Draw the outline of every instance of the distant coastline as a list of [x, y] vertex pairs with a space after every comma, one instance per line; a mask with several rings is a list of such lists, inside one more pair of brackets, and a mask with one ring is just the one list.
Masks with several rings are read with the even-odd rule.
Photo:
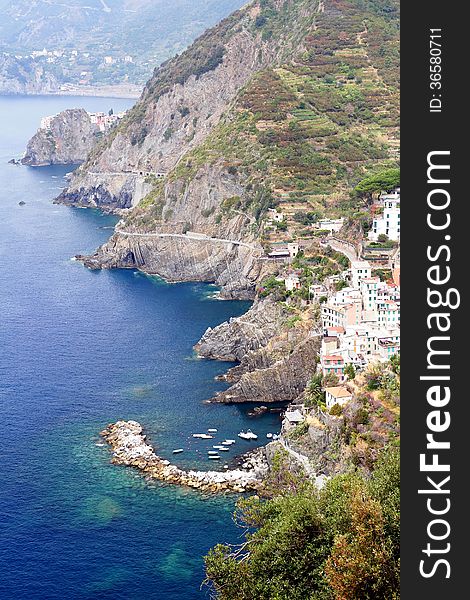
[[73, 96], [96, 97], [118, 98], [129, 99], [138, 99], [144, 87], [132, 84], [119, 84], [117, 85], [85, 86], [66, 85], [66, 89], [60, 89], [56, 91], [45, 91], [38, 93], [9, 93], [3, 92], [0, 95], [5, 96]]

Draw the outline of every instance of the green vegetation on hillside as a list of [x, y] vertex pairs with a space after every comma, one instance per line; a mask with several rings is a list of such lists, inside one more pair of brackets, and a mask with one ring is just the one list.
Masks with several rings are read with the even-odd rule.
[[[365, 2], [358, 0], [336, 0], [325, 5], [325, 11], [315, 16], [315, 27], [306, 26], [301, 44], [305, 49], [292, 60], [276, 67], [259, 71], [241, 92], [238, 99], [205, 142], [187, 155], [173, 174], [173, 178], [192, 178], [202, 165], [223, 159], [237, 170], [241, 178], [251, 184], [258, 182], [281, 194], [283, 202], [305, 203], [305, 210], [318, 209], [323, 214], [352, 214], [348, 203], [338, 203], [337, 197], [349, 197], [349, 190], [370, 174], [396, 168], [397, 162], [399, 96], [397, 87], [398, 75], [398, 26], [396, 2]], [[273, 40], [283, 40], [281, 24], [289, 17], [292, 2], [275, 11], [276, 3], [265, 0], [255, 25], [260, 29], [272, 32]]]
[[256, 496], [238, 501], [235, 520], [246, 532], [243, 542], [236, 546], [217, 545], [206, 558], [207, 583], [211, 583], [220, 600], [395, 600], [399, 598], [399, 447], [392, 445], [384, 450], [370, 479], [356, 472], [333, 477], [320, 492], [314, 486], [303, 482], [301, 476], [295, 481], [290, 473], [284, 483], [288, 480], [288, 489], [280, 487], [277, 496], [267, 501]]

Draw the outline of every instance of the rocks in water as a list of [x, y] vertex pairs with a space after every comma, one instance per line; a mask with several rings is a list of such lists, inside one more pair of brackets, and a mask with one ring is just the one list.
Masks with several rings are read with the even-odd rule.
[[19, 204], [19, 206], [24, 206], [26, 203], [23, 201], [21, 201], [17, 204]]
[[21, 161], [18, 160], [14, 158], [13, 158], [8, 161], [8, 164], [19, 165], [21, 164]]
[[245, 468], [229, 469], [222, 471], [185, 471], [156, 455], [152, 446], [146, 441], [142, 426], [137, 421], [118, 421], [101, 432], [102, 437], [110, 444], [113, 454], [112, 462], [119, 465], [132, 466], [140, 470], [149, 478], [189, 487], [207, 492], [242, 492], [258, 489], [268, 469], [267, 465], [260, 453], [254, 453], [250, 460], [245, 462]]
[[264, 405], [257, 407], [247, 413], [247, 415], [251, 417], [255, 417], [260, 416], [268, 412], [268, 407]]
[[282, 305], [271, 298], [256, 300], [248, 312], [239, 317], [234, 318], [214, 328], [208, 328], [199, 342], [195, 345], [195, 349], [200, 357], [212, 359], [230, 361], [240, 361], [250, 352], [266, 346], [273, 336], [277, 334], [282, 323], [286, 320], [287, 316], [285, 309]]

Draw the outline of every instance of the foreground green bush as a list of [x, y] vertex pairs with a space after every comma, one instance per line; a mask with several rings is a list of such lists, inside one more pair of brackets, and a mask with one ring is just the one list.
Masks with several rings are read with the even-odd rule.
[[320, 492], [312, 484], [305, 484], [294, 491], [285, 492], [270, 500], [264, 500], [256, 496], [238, 501], [235, 517], [238, 524], [246, 529], [243, 543], [236, 546], [219, 545], [210, 551], [206, 559], [207, 582], [220, 600], [394, 600], [399, 598], [399, 448], [390, 446], [383, 453], [371, 478], [367, 480], [359, 473], [339, 475], [331, 479]]

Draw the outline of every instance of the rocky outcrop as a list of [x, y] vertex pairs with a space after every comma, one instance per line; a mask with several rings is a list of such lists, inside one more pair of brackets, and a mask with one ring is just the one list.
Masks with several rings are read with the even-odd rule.
[[237, 403], [250, 401], [267, 403], [272, 402], [293, 402], [304, 390], [309, 380], [315, 372], [320, 345], [318, 338], [309, 338], [298, 344], [290, 355], [265, 368], [258, 368], [252, 371], [244, 372], [238, 381], [227, 390], [219, 393], [215, 398], [216, 402]]
[[151, 191], [152, 187], [148, 182], [146, 175], [123, 173], [100, 174], [88, 173], [86, 176], [86, 188], [82, 188], [77, 190], [61, 194], [54, 202], [71, 206], [90, 207], [96, 207], [106, 211], [115, 212], [120, 209], [126, 209], [131, 208], [143, 198]]
[[[293, 402], [304, 392], [306, 385], [316, 369], [320, 345], [320, 338], [311, 332], [316, 328], [318, 314], [312, 306], [303, 310], [277, 301], [273, 296], [262, 299], [258, 298], [248, 312], [214, 328], [209, 328], [194, 348], [200, 357], [221, 360], [239, 361], [238, 365], [229, 370], [223, 379], [233, 385], [219, 394], [211, 401], [229, 403], [252, 402], [262, 403], [281, 402]], [[299, 322], [299, 327], [289, 328], [288, 317], [292, 315], [292, 311], [302, 314], [304, 319]]]
[[112, 463], [120, 465], [131, 466], [138, 469], [149, 478], [165, 482], [193, 488], [205, 492], [236, 492], [241, 493], [259, 488], [268, 468], [262, 452], [255, 452], [245, 463], [245, 469], [241, 468], [222, 471], [185, 471], [156, 455], [153, 448], [147, 441], [141, 425], [134, 421], [118, 421], [101, 432], [102, 437], [109, 443], [112, 449], [113, 456]]
[[273, 336], [278, 334], [283, 323], [286, 319], [287, 313], [282, 305], [271, 298], [263, 300], [257, 299], [247, 313], [222, 324], [214, 328], [208, 328], [200, 341], [196, 344], [195, 349], [200, 357], [228, 361], [242, 361], [247, 354], [266, 346]]
[[[135, 268], [150, 274], [158, 275], [169, 281], [201, 281], [215, 283], [222, 288], [223, 298], [253, 299], [256, 285], [264, 276], [272, 271], [272, 264], [260, 259], [264, 252], [252, 229], [253, 217], [239, 210], [224, 215], [223, 225], [220, 224], [220, 208], [226, 199], [245, 193], [237, 176], [229, 174], [222, 163], [202, 166], [197, 175], [188, 182], [177, 179], [162, 183], [159, 199], [150, 207], [139, 206], [121, 223], [116, 232], [94, 255], [81, 258], [87, 267], [94, 269], [105, 268]], [[108, 187], [95, 187], [92, 195], [89, 188], [78, 192], [74, 199], [76, 204], [109, 208], [114, 198], [107, 193]], [[120, 208], [127, 208], [132, 201], [133, 193], [123, 194], [124, 186], [120, 191], [116, 188], [114, 201], [118, 195]], [[59, 200], [67, 202], [71, 195], [68, 191]]]
[[40, 128], [27, 145], [25, 154], [21, 162], [26, 165], [33, 166], [44, 166], [54, 164], [77, 164], [84, 161], [100, 135], [97, 125], [93, 124], [88, 113], [83, 109], [68, 109], [58, 114], [52, 118], [48, 127]]

